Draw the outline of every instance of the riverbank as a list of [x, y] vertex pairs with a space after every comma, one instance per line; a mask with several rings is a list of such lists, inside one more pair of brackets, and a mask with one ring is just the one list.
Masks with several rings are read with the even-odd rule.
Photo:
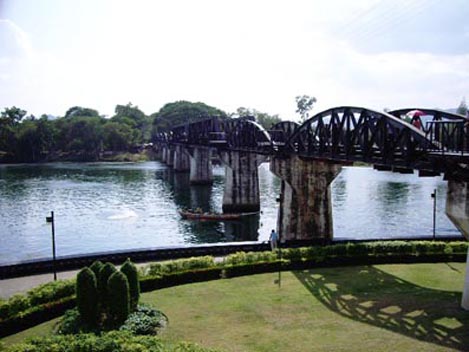
[[17, 160], [13, 158], [7, 153], [0, 151], [0, 164], [14, 164], [18, 163], [25, 164], [30, 164], [32, 165], [42, 163], [67, 162], [139, 162], [152, 161], [156, 160], [155, 153], [150, 149], [143, 149], [135, 152], [127, 151], [107, 151], [103, 152], [98, 155], [89, 155], [81, 153], [72, 153], [56, 152], [48, 154], [39, 160], [33, 162], [29, 162], [21, 160]]

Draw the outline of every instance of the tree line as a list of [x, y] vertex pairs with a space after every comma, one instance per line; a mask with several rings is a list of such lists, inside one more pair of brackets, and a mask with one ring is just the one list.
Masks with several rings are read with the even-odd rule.
[[191, 122], [211, 117], [229, 118], [250, 115], [255, 117], [257, 122], [267, 129], [281, 120], [278, 116], [260, 112], [254, 109], [239, 108], [235, 113], [229, 114], [219, 109], [200, 102], [177, 101], [163, 106], [159, 111], [148, 116], [136, 106], [130, 103], [116, 106], [113, 117], [107, 118], [101, 115], [97, 110], [85, 107], [75, 106], [67, 110], [64, 116], [52, 118], [46, 114], [38, 118], [33, 115], [27, 115], [27, 111], [17, 107], [5, 108], [0, 115], [0, 162], [37, 162], [61, 160], [86, 161], [92, 161], [101, 160], [106, 153], [115, 153], [136, 152], [144, 145], [153, 141], [156, 133], [180, 124]]

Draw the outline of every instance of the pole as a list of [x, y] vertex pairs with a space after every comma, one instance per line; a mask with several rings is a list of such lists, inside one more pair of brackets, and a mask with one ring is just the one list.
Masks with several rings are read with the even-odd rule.
[[437, 239], [436, 238], [436, 189], [434, 189], [433, 194], [432, 192], [431, 196], [433, 199], [433, 240]]
[[281, 245], [280, 236], [280, 232], [278, 235], [278, 255], [280, 260], [279, 264], [278, 279], [278, 286], [280, 289], [281, 285], [281, 271], [282, 261], [281, 263], [282, 258]]
[[51, 215], [50, 217], [46, 217], [46, 222], [50, 222], [52, 226], [52, 243], [53, 265], [54, 281], [58, 280], [57, 279], [56, 260], [56, 254], [55, 235], [54, 215], [54, 213], [55, 212], [51, 211]]

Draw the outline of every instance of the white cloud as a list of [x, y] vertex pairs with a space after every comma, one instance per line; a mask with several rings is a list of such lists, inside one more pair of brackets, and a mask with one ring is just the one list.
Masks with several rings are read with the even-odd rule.
[[[75, 22], [62, 13], [54, 14], [63, 16], [60, 31], [53, 31], [45, 25], [35, 25], [39, 32], [30, 35], [11, 20], [1, 20], [0, 27], [15, 50], [0, 51], [0, 79], [8, 81], [8, 86], [0, 85], [0, 106], [18, 105], [37, 115], [42, 113], [63, 114], [70, 106], [81, 105], [98, 109], [102, 114], [112, 114], [116, 104], [135, 103], [149, 114], [158, 110], [163, 104], [177, 100], [201, 101], [228, 111], [244, 106], [279, 115], [286, 119], [295, 118], [295, 95], [312, 94], [319, 99], [315, 112], [337, 105], [356, 105], [379, 109], [406, 106], [452, 107], [458, 104], [461, 97], [469, 92], [468, 78], [469, 58], [466, 54], [412, 53], [401, 50], [373, 52], [359, 49], [351, 39], [343, 35], [351, 23], [374, 11], [376, 0], [346, 1], [258, 1], [221, 2], [201, 1], [176, 1], [168, 3], [137, 1], [130, 6], [128, 2], [118, 1], [100, 3], [93, 13], [88, 11], [93, 2], [80, 1], [81, 7], [66, 10], [87, 21]], [[47, 18], [45, 23], [53, 22], [55, 18]], [[40, 34], [47, 30], [48, 37]]]

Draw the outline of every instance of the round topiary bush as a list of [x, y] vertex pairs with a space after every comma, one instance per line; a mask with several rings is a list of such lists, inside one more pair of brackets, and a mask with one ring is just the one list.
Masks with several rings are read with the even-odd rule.
[[125, 274], [127, 278], [129, 286], [130, 302], [130, 307], [131, 311], [135, 311], [137, 307], [139, 300], [140, 292], [140, 288], [137, 268], [128, 258], [127, 261], [123, 264], [121, 268], [121, 272]]
[[107, 306], [108, 304], [108, 313], [109, 323], [113, 326], [118, 326], [122, 325], [127, 318], [130, 312], [130, 301], [129, 286], [128, 281], [126, 275], [121, 272], [117, 271], [109, 277], [107, 288], [108, 298]]
[[85, 266], [77, 275], [76, 287], [77, 303], [77, 307], [81, 317], [84, 323], [90, 326], [95, 326], [98, 321], [98, 301], [97, 282], [96, 277], [92, 270]]

